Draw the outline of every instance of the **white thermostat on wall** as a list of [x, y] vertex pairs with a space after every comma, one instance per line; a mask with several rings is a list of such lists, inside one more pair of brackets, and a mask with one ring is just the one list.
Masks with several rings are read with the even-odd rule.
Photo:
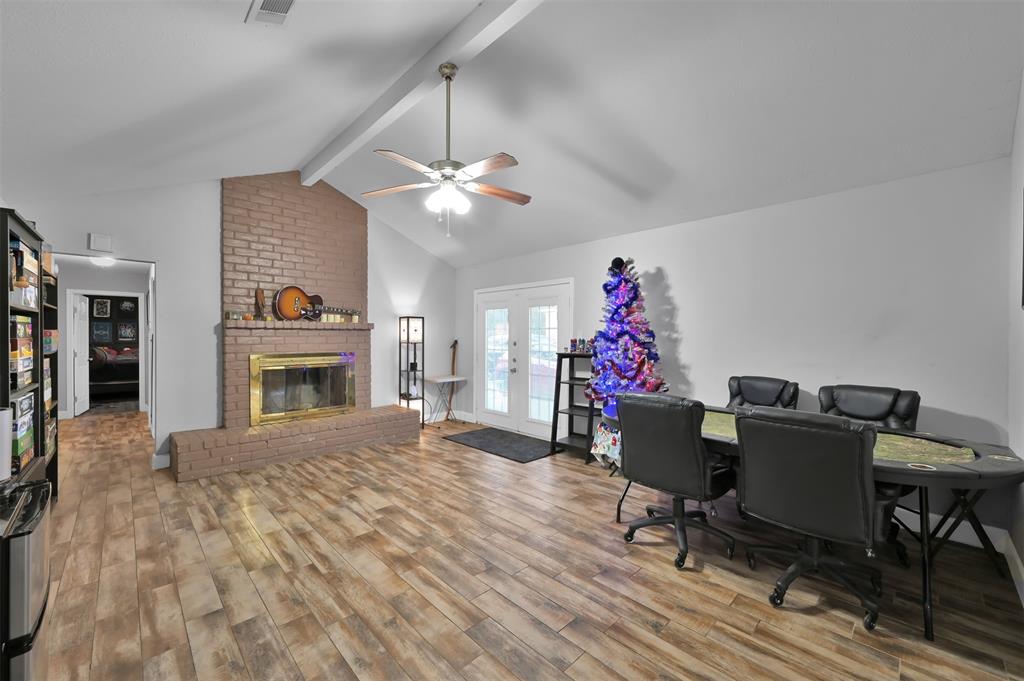
[[113, 241], [112, 236], [106, 234], [94, 233], [89, 233], [89, 243], [88, 247], [90, 250], [110, 253], [113, 252]]

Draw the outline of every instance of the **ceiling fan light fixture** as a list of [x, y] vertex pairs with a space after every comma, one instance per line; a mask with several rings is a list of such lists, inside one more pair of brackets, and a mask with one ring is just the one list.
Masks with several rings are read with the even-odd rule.
[[439, 223], [444, 213], [450, 219], [452, 211], [461, 216], [470, 211], [471, 203], [468, 198], [461, 190], [495, 198], [519, 205], [527, 205], [532, 198], [528, 195], [488, 184], [476, 183], [476, 178], [507, 168], [517, 166], [518, 162], [513, 156], [502, 152], [468, 165], [451, 158], [451, 91], [452, 81], [458, 69], [456, 65], [446, 62], [437, 69], [445, 82], [446, 93], [445, 140], [445, 158], [426, 165], [388, 149], [375, 149], [376, 153], [424, 175], [430, 181], [393, 186], [362, 193], [363, 198], [380, 197], [410, 190], [438, 187], [425, 201], [425, 207], [437, 215]]
[[467, 197], [457, 189], [455, 182], [450, 180], [442, 180], [439, 188], [426, 199], [425, 205], [428, 210], [435, 213], [440, 213], [446, 209], [454, 212], [459, 215], [464, 215], [471, 209], [471, 203]]

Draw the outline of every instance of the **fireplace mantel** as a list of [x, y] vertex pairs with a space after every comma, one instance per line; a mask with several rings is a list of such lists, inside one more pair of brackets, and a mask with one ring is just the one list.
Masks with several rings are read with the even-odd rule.
[[283, 331], [370, 331], [374, 328], [374, 324], [365, 322], [355, 323], [337, 323], [302, 321], [269, 321], [223, 320], [224, 329], [239, 329], [243, 330], [264, 329], [271, 329]]

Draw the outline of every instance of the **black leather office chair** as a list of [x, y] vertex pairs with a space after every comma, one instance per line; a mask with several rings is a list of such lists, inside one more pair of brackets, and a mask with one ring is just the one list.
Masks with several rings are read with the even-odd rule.
[[842, 416], [863, 421], [867, 421], [890, 430], [915, 431], [920, 404], [920, 395], [916, 391], [885, 387], [860, 385], [832, 385], [819, 388], [820, 413]]
[[[866, 611], [864, 626], [869, 630], [874, 628], [878, 615], [877, 597], [881, 592], [881, 574], [877, 569], [848, 562], [835, 555], [822, 552], [822, 543], [828, 541], [861, 547], [872, 557], [876, 527], [873, 474], [873, 451], [876, 433], [874, 425], [838, 417], [762, 407], [739, 407], [736, 421], [740, 456], [739, 489], [741, 507], [747, 515], [803, 535], [805, 540], [799, 551], [774, 546], [748, 546], [747, 556], [751, 569], [755, 568], [757, 554], [779, 556], [795, 560], [778, 579], [769, 599], [772, 606], [781, 607], [790, 584], [801, 574], [821, 572], [837, 580], [858, 597]], [[852, 576], [870, 579], [873, 594], [852, 580]]]
[[618, 416], [622, 434], [622, 473], [628, 480], [673, 495], [672, 511], [654, 506], [647, 506], [648, 518], [631, 522], [624, 539], [632, 543], [636, 530], [657, 525], [671, 525], [675, 529], [678, 547], [675, 565], [680, 570], [684, 566], [688, 551], [686, 528], [693, 527], [723, 539], [727, 546], [727, 555], [732, 558], [736, 543], [730, 535], [708, 524], [706, 513], [701, 510], [685, 511], [684, 499], [706, 502], [719, 498], [735, 486], [735, 474], [730, 466], [717, 463], [706, 449], [700, 433], [705, 410], [701, 402], [676, 396], [646, 393], [621, 395], [617, 399]]
[[[915, 431], [920, 405], [920, 396], [917, 391], [877, 386], [855, 385], [821, 386], [818, 393], [821, 413], [843, 416], [873, 423], [884, 429], [900, 431]], [[889, 483], [876, 483], [877, 504], [881, 507], [893, 509], [895, 505], [890, 503], [916, 491], [916, 487]], [[900, 526], [890, 519], [885, 523], [888, 528], [887, 543], [892, 546], [901, 565], [908, 568], [910, 564], [905, 547], [898, 539]]]
[[731, 376], [728, 382], [730, 396], [727, 407], [734, 408], [740, 406], [767, 406], [792, 409], [796, 409], [799, 392], [799, 383], [776, 378], [757, 376]]

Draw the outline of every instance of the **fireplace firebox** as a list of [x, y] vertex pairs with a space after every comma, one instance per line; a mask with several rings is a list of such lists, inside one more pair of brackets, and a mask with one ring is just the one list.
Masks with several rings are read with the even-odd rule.
[[335, 415], [355, 409], [355, 352], [336, 352], [311, 354], [296, 353], [250, 354], [250, 425], [254, 426], [278, 422]]

